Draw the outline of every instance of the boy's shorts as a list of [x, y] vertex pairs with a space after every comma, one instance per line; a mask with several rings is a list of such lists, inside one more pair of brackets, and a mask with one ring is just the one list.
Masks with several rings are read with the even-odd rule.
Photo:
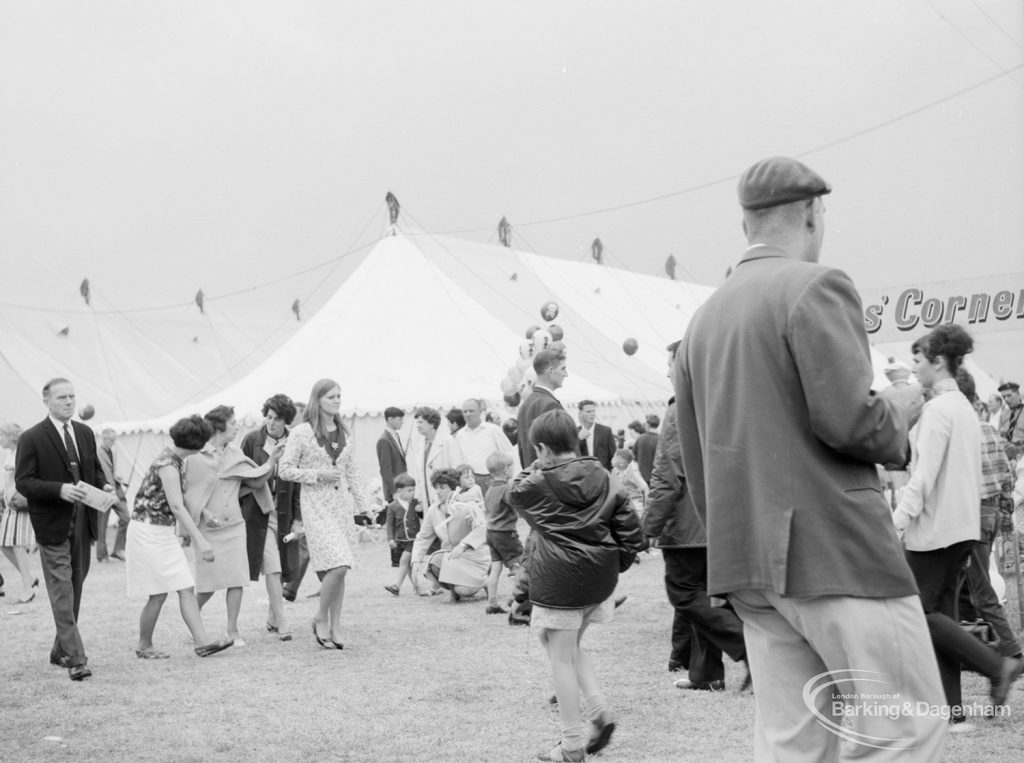
[[411, 553], [415, 541], [396, 541], [396, 548], [398, 552], [403, 553]]
[[487, 530], [486, 535], [486, 540], [490, 550], [490, 557], [493, 562], [501, 562], [508, 566], [519, 560], [523, 553], [523, 547], [515, 530], [509, 531], [495, 531]]
[[550, 608], [534, 603], [532, 608], [531, 623], [531, 628], [545, 628], [553, 630], [579, 630], [585, 625], [597, 623], [606, 623], [613, 620], [615, 607], [613, 594], [599, 604], [584, 608], [570, 609]]

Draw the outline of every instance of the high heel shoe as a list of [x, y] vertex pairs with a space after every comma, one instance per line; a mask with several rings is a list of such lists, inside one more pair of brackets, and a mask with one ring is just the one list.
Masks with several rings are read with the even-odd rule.
[[328, 649], [332, 648], [332, 642], [328, 639], [322, 639], [319, 635], [316, 628], [315, 620], [312, 624], [312, 627], [315, 639], [320, 647]]

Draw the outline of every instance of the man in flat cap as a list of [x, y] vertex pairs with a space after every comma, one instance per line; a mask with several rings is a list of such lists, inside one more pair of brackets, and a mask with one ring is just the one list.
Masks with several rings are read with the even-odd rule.
[[1019, 451], [1024, 445], [1024, 421], [1021, 416], [1024, 405], [1021, 400], [1019, 384], [1011, 381], [1001, 384], [998, 389], [1006, 407], [1005, 419], [1001, 422], [1000, 433], [1002, 437]]
[[[684, 470], [694, 504], [707, 529], [708, 594], [727, 597], [742, 620], [757, 709], [754, 747], [756, 760], [815, 761], [838, 760], [841, 755], [890, 759], [912, 750], [916, 760], [935, 760], [941, 757], [947, 721], [919, 708], [942, 707], [945, 701], [933, 649], [914, 579], [906, 562], [881, 490], [876, 463], [905, 463], [908, 456], [906, 417], [895, 405], [870, 391], [873, 375], [861, 304], [851, 279], [841, 271], [817, 264], [824, 234], [824, 196], [832, 190], [816, 171], [793, 159], [773, 158], [756, 163], [739, 180], [739, 197], [749, 246], [731, 275], [693, 317], [677, 355], [674, 379]], [[881, 712], [889, 695], [909, 712]]]

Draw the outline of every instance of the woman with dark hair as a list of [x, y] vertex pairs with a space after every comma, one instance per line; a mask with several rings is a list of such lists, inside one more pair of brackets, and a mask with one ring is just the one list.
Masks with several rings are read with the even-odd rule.
[[206, 444], [213, 431], [211, 426], [199, 415], [178, 420], [169, 430], [173, 445], [162, 451], [151, 464], [139, 488], [127, 532], [126, 561], [129, 596], [149, 596], [140, 616], [140, 633], [135, 655], [143, 659], [164, 659], [170, 655], [154, 649], [152, 639], [156, 623], [169, 591], [177, 591], [181, 614], [194, 639], [196, 655], [205, 657], [232, 646], [230, 638], [211, 642], [203, 625], [195, 592], [193, 577], [183, 550], [176, 537], [175, 529], [178, 525], [193, 545], [197, 556], [209, 562], [214, 561], [214, 550], [202, 534], [184, 505], [183, 459], [196, 453]]
[[956, 375], [965, 357], [973, 348], [972, 339], [962, 327], [949, 324], [937, 327], [912, 346], [914, 372], [923, 387], [932, 391], [932, 398], [924, 404], [918, 422], [911, 431], [912, 458], [908, 483], [904, 488], [892, 519], [897, 531], [903, 535], [907, 559], [919, 587], [922, 606], [934, 646], [952, 723], [965, 720], [961, 697], [960, 670], [962, 665], [991, 678], [991, 700], [996, 706], [1004, 703], [1011, 685], [1024, 668], [1024, 659], [1003, 656], [964, 631], [954, 619], [960, 573], [980, 533], [981, 469], [981, 431], [974, 409], [957, 386]]
[[[241, 508], [246, 526], [247, 550], [250, 580], [258, 581], [260, 574], [264, 575], [268, 599], [267, 630], [283, 641], [291, 641], [292, 635], [285, 623], [282, 580], [288, 580], [299, 566], [298, 543], [287, 544], [283, 540], [289, 533], [302, 534], [301, 517], [299, 502], [300, 490], [297, 484], [279, 478], [275, 469], [269, 476], [267, 485], [274, 499], [273, 509], [265, 512], [252, 492], [241, 497]], [[264, 426], [247, 434], [240, 443], [243, 454], [257, 464], [266, 463], [275, 447], [284, 443], [289, 433], [287, 424], [296, 414], [294, 403], [285, 394], [276, 394], [265, 401], [262, 410]]]
[[421, 595], [431, 595], [440, 593], [439, 587], [450, 590], [454, 601], [473, 595], [484, 587], [490, 566], [490, 551], [486, 544], [486, 525], [482, 506], [474, 502], [459, 502], [455, 500], [455, 491], [460, 487], [460, 476], [454, 469], [440, 468], [433, 473], [431, 480], [437, 499], [425, 512], [421, 528], [415, 539], [412, 551], [413, 579], [418, 581], [422, 572], [433, 586]]
[[346, 575], [357, 563], [354, 514], [367, 511], [366, 500], [362, 492], [360, 474], [354, 462], [352, 448], [340, 416], [341, 387], [331, 379], [322, 379], [314, 385], [305, 414], [306, 420], [291, 431], [279, 469], [281, 479], [302, 483], [300, 503], [311, 563], [321, 582], [319, 610], [312, 623], [315, 639], [322, 648], [343, 649], [340, 620], [345, 591]]
[[431, 483], [431, 474], [438, 469], [452, 469], [463, 461], [459, 446], [446, 427], [441, 428], [442, 418], [438, 410], [428, 407], [420, 407], [414, 410], [414, 418], [417, 434], [412, 437], [406, 456], [408, 472], [416, 481], [416, 497], [423, 506], [428, 506], [436, 501], [437, 495]]
[[246, 528], [239, 501], [241, 490], [252, 491], [256, 500], [265, 512], [273, 510], [273, 498], [266, 484], [283, 450], [283, 443], [274, 447], [266, 463], [259, 465], [245, 456], [239, 448], [232, 443], [239, 429], [232, 407], [219, 405], [204, 416], [214, 431], [205, 447], [186, 459], [186, 504], [203, 535], [214, 549], [214, 560], [196, 559], [196, 587], [200, 610], [216, 591], [226, 590], [227, 635], [238, 646], [246, 645], [238, 636], [238, 620], [244, 588], [250, 582], [246, 544]]

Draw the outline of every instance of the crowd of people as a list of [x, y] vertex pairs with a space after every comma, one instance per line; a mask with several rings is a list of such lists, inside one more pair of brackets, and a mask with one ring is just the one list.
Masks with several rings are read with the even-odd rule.
[[[861, 307], [852, 283], [843, 272], [819, 264], [828, 183], [804, 164], [780, 157], [757, 163], [743, 175], [738, 189], [749, 246], [735, 271], [695, 315], [684, 336], [667, 348], [674, 395], [662, 420], [653, 413], [616, 434], [598, 420], [594, 401], [580, 401], [571, 417], [556, 395], [568, 375], [566, 354], [554, 348], [535, 353], [533, 389], [507, 422], [474, 397], [448, 410], [387, 408], [376, 449], [384, 506], [369, 501], [342, 417], [342, 388], [330, 378], [315, 383], [305, 404], [275, 393], [262, 405], [263, 425], [240, 439], [234, 408], [224, 406], [179, 420], [170, 429], [171, 444], [150, 463], [130, 507], [114, 454], [115, 432], [95, 433], [76, 420], [73, 383], [57, 377], [42, 388], [47, 417], [24, 432], [11, 423], [0, 428], [0, 444], [11, 453], [5, 464], [0, 546], [18, 576], [6, 582], [19, 603], [32, 603], [39, 588], [27, 555], [37, 548], [57, 633], [49, 657], [77, 682], [92, 675], [77, 623], [93, 542], [97, 561], [124, 560], [129, 594], [143, 600], [136, 650], [139, 659], [167, 659], [153, 639], [163, 602], [174, 592], [200, 658], [245, 644], [237, 624], [245, 587], [263, 576], [268, 597], [266, 630], [284, 642], [295, 638], [283, 602], [293, 601], [309, 565], [320, 581], [318, 610], [309, 627], [318, 649], [344, 650], [346, 579], [359, 563], [359, 521], [383, 525], [395, 576], [381, 582], [385, 596], [448, 594], [450, 600], [480, 599], [486, 613], [535, 628], [549, 658], [562, 738], [540, 760], [579, 761], [609, 745], [616, 722], [582, 639], [589, 626], [613, 619], [618, 578], [648, 546], [661, 549], [666, 593], [673, 610], [668, 670], [687, 672], [675, 685], [695, 692], [724, 690], [723, 654], [747, 668], [741, 691], [753, 686], [756, 708], [754, 750], [758, 760], [833, 760], [868, 738], [862, 754], [914, 749], [924, 760], [940, 757], [947, 726], [963, 728], [974, 711], [963, 702], [959, 678], [964, 667], [991, 679], [989, 713], [1003, 705], [1024, 664], [1019, 643], [988, 575], [994, 542], [1011, 534], [1022, 510], [1024, 424], [1018, 384], [1008, 381], [983, 402], [962, 363], [974, 340], [957, 325], [939, 325], [914, 342], [913, 369], [891, 360], [889, 389], [874, 393]], [[912, 709], [892, 715], [846, 709], [877, 694], [879, 680]], [[227, 615], [222, 637], [210, 637], [201, 608], [223, 590]], [[823, 676], [831, 676], [833, 691], [808, 691]], [[111, 510], [117, 515], [112, 552], [106, 544]], [[1021, 549], [1001, 544], [995, 550], [1008, 561]], [[515, 579], [505, 598], [498, 591], [505, 572]], [[995, 645], [976, 636], [990, 626]]]

